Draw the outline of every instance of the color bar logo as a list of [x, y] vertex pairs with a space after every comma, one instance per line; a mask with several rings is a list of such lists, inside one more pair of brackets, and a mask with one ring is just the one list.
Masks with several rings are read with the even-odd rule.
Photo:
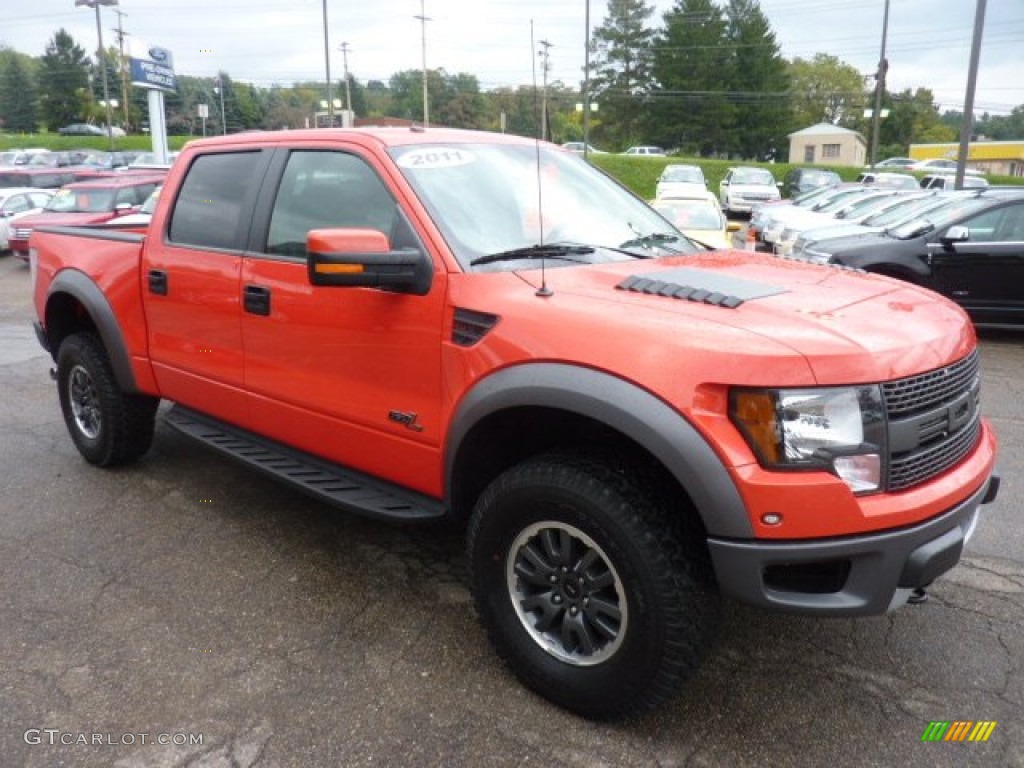
[[965, 741], [982, 742], [987, 741], [997, 725], [997, 721], [931, 721], [922, 734], [921, 741], [926, 742], [946, 741], [951, 742], [961, 742]]

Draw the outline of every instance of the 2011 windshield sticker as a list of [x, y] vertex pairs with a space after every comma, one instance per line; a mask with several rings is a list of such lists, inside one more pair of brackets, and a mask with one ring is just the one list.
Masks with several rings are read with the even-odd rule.
[[401, 167], [416, 170], [422, 170], [455, 167], [472, 163], [477, 160], [473, 153], [463, 149], [436, 147], [416, 149], [405, 153], [396, 162]]

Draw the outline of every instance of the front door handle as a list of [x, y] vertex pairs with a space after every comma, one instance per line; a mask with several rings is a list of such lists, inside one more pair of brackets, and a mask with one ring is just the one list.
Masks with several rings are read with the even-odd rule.
[[248, 285], [244, 287], [243, 300], [243, 304], [245, 311], [253, 314], [266, 316], [270, 316], [271, 300], [271, 294], [270, 289], [264, 286], [252, 285]]
[[151, 269], [148, 273], [148, 281], [149, 291], [154, 294], [161, 295], [167, 295], [168, 291], [168, 277], [166, 272], [162, 270]]

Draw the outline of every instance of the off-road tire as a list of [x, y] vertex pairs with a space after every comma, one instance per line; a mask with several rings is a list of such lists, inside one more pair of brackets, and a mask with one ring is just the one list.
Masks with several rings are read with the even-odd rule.
[[70, 335], [61, 342], [57, 357], [57, 379], [59, 398], [64, 419], [73, 441], [81, 454], [88, 462], [103, 467], [113, 467], [134, 462], [146, 452], [152, 443], [158, 398], [125, 394], [118, 386], [109, 359], [101, 342], [93, 333], [84, 332]]
[[[718, 625], [719, 606], [704, 542], [691, 539], [696, 526], [682, 524], [679, 516], [690, 511], [676, 506], [648, 480], [650, 476], [608, 456], [587, 457], [557, 453], [531, 459], [504, 472], [482, 494], [471, 518], [467, 537], [476, 610], [498, 652], [524, 684], [555, 703], [591, 719], [612, 720], [649, 710], [672, 698], [698, 667]], [[592, 562], [604, 590], [589, 593], [583, 581], [561, 581], [576, 572], [582, 554]], [[589, 650], [579, 648], [574, 622], [602, 619], [604, 626]], [[619, 605], [621, 622], [592, 614], [593, 600]], [[568, 567], [549, 570], [567, 539], [572, 541], [573, 554], [563, 558]], [[547, 594], [543, 579], [558, 580]], [[549, 620], [558, 607], [564, 607], [560, 619]], [[588, 593], [592, 601], [589, 610], [582, 607]], [[531, 572], [524, 580], [520, 568]], [[577, 611], [570, 619], [569, 604]]]

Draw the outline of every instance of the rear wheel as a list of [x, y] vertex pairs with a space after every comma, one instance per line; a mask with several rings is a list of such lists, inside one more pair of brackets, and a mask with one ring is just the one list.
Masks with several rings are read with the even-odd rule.
[[682, 513], [613, 460], [555, 454], [526, 461], [500, 475], [480, 498], [469, 527], [469, 547], [477, 612], [499, 652], [524, 684], [554, 702], [587, 717], [611, 720], [655, 707], [674, 695], [698, 667], [717, 623], [718, 599], [710, 587], [703, 541], [687, 541], [675, 516]]
[[118, 386], [109, 359], [99, 339], [92, 332], [69, 335], [61, 344], [57, 356], [57, 376], [59, 397], [64, 418], [73, 441], [84, 458], [91, 463], [104, 467], [121, 465], [134, 461], [147, 451], [152, 442], [158, 398], [124, 394]]

